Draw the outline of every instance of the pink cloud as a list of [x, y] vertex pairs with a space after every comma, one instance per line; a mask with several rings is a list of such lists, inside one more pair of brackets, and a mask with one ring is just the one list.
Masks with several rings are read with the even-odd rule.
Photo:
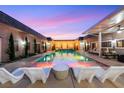
[[82, 21], [86, 21], [94, 18], [97, 18], [96, 15], [84, 15], [86, 16], [82, 15], [74, 17], [70, 15], [71, 16], [67, 15], [59, 15], [52, 18], [42, 19], [34, 19], [30, 18], [31, 20], [24, 19], [26, 20], [24, 21], [28, 24], [31, 24], [33, 26], [38, 26], [42, 27], [40, 26], [44, 27], [48, 27], [60, 25], [68, 23], [73, 23]]

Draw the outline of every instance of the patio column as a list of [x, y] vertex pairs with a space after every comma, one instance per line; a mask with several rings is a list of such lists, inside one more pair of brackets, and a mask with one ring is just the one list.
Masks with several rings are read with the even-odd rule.
[[101, 57], [102, 53], [101, 48], [102, 50], [102, 34], [103, 33], [99, 32], [98, 42], [99, 46], [99, 57]]

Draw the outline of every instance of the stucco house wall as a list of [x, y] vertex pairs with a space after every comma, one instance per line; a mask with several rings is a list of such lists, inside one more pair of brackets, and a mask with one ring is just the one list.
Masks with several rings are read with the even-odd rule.
[[37, 42], [36, 43], [40, 45], [40, 51], [43, 51], [41, 45], [42, 47], [42, 41], [46, 40], [46, 37], [37, 32], [32, 29], [31, 29], [25, 25], [15, 19], [4, 13], [0, 11], [0, 37], [1, 41], [0, 48], [1, 48], [0, 55], [1, 55], [0, 59], [1, 57], [0, 61], [5, 62], [9, 60], [8, 54], [6, 53], [8, 48], [9, 39], [11, 32], [13, 35], [15, 47], [15, 51], [16, 57], [18, 57], [24, 55], [24, 51], [25, 45], [24, 46], [25, 38], [27, 37], [30, 47], [31, 48], [27, 51], [31, 54], [34, 53], [34, 40], [35, 38]]

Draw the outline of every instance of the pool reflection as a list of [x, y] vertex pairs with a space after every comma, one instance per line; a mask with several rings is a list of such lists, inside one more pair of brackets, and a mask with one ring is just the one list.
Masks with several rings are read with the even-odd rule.
[[[67, 63], [62, 63], [67, 65], [71, 68], [76, 67], [87, 67], [96, 66], [98, 64], [93, 63], [81, 62], [77, 62], [73, 63], [69, 62], [65, 62]], [[41, 62], [43, 63], [32, 62], [32, 66], [35, 67], [47, 68], [51, 68], [56, 65], [58, 65], [58, 63], [49, 62]], [[62, 62], [59, 63], [60, 65], [61, 63]]]

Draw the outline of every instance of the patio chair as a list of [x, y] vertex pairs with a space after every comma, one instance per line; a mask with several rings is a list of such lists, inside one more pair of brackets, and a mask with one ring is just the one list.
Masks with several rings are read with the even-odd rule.
[[116, 80], [120, 75], [124, 73], [124, 66], [112, 66], [106, 70], [103, 70], [102, 68], [96, 71], [96, 76], [103, 84], [107, 78], [108, 79], [113, 82], [116, 81]]
[[48, 79], [51, 69], [52, 68], [42, 68], [32, 67], [28, 67], [30, 68], [24, 67], [26, 68], [23, 68], [24, 73], [26, 74], [31, 81], [32, 84], [36, 82], [38, 80], [42, 80], [43, 83], [46, 83], [47, 78]]
[[91, 83], [95, 75], [96, 75], [95, 70], [99, 69], [101, 67], [97, 66], [94, 66], [90, 67], [73, 67], [72, 69], [74, 73], [74, 75], [78, 83], [82, 82], [80, 81], [83, 80], [87, 79], [89, 83]]
[[0, 83], [4, 84], [5, 83], [9, 81], [10, 81], [14, 84], [21, 80], [22, 79], [24, 74], [23, 70], [22, 70], [19, 68], [18, 68], [11, 73], [9, 72], [4, 68], [0, 68]]

